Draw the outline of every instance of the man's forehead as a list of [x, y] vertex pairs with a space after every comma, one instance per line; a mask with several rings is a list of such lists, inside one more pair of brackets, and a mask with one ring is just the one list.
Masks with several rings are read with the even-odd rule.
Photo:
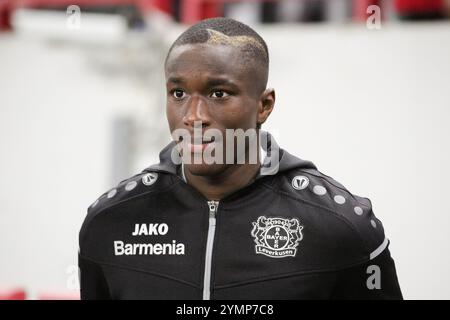
[[196, 76], [203, 75], [204, 77], [225, 78], [241, 78], [245, 75], [248, 68], [246, 65], [239, 48], [231, 46], [218, 44], [218, 45], [201, 43], [197, 44], [188, 44], [175, 47], [168, 58], [166, 65], [166, 75], [167, 79], [171, 78], [178, 78], [182, 75]]
[[210, 63], [212, 62], [220, 64], [228, 65], [236, 60], [240, 60], [241, 54], [240, 48], [222, 44], [193, 43], [195, 44], [185, 44], [175, 47], [171, 52], [167, 60], [167, 68], [181, 64], [185, 64], [189, 62], [199, 62]]

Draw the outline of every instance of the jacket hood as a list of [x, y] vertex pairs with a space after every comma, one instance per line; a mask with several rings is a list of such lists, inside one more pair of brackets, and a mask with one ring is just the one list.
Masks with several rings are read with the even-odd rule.
[[[306, 169], [313, 169], [317, 170], [317, 167], [310, 161], [301, 159], [280, 148], [271, 134], [261, 130], [260, 133], [260, 140], [262, 148], [266, 154], [262, 163], [259, 176], [256, 179], [269, 175], [274, 175], [297, 168]], [[180, 163], [175, 163], [172, 159], [172, 153], [176, 152], [174, 148], [176, 144], [173, 140], [172, 142], [162, 149], [159, 155], [160, 163], [152, 165], [143, 170], [143, 172], [164, 172], [176, 175], [177, 173], [177, 169], [180, 165]]]

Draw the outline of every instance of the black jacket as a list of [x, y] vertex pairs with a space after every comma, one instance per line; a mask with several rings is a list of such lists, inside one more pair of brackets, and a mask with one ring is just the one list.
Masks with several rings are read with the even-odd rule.
[[352, 194], [335, 180], [319, 172], [313, 163], [298, 158], [281, 149], [278, 171], [275, 175], [261, 175], [252, 183], [218, 202], [211, 202], [184, 181], [180, 167], [171, 162], [170, 153], [175, 144], [171, 143], [160, 152], [160, 163], [148, 168], [105, 193], [90, 206], [79, 236], [80, 251], [79, 256], [81, 299], [398, 299], [402, 298], [393, 261], [388, 250], [389, 241], [385, 237], [382, 223], [375, 217], [369, 200]]

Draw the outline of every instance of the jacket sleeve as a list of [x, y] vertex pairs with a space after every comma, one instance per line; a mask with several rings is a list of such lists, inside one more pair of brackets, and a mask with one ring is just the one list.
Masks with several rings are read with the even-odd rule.
[[[109, 287], [104, 272], [103, 266], [94, 260], [95, 254], [91, 253], [98, 247], [98, 238], [92, 236], [92, 225], [100, 210], [100, 205], [98, 204], [99, 200], [97, 200], [87, 209], [87, 214], [84, 220], [79, 233], [79, 241], [78, 262], [79, 270], [80, 292], [80, 296], [81, 300], [102, 300], [111, 299]], [[100, 199], [106, 195], [104, 193], [99, 199]]]
[[363, 300], [386, 299], [399, 300], [403, 299], [396, 272], [395, 264], [387, 247], [380, 255], [366, 263], [350, 268], [343, 270], [338, 273], [337, 282], [331, 299], [339, 299], [344, 300], [348, 299]]
[[81, 300], [107, 300], [111, 298], [108, 285], [103, 273], [102, 266], [94, 262], [84, 258], [79, 254], [78, 256], [80, 284], [80, 292]]

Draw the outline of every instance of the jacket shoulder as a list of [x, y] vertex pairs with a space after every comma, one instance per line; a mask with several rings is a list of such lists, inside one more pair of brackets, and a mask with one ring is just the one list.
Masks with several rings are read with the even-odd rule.
[[297, 168], [289, 171], [285, 173], [280, 188], [293, 197], [324, 213], [319, 216], [323, 219], [320, 223], [326, 226], [332, 225], [338, 223], [347, 225], [347, 228], [338, 230], [351, 230], [358, 243], [353, 243], [350, 245], [361, 248], [367, 260], [375, 258], [378, 255], [388, 246], [389, 242], [385, 237], [383, 225], [380, 220], [375, 217], [370, 199], [353, 194], [339, 182], [315, 169], [307, 168], [309, 169]]
[[158, 193], [164, 191], [173, 184], [168, 174], [159, 172], [142, 172], [122, 181], [112, 188], [102, 194], [88, 207], [86, 216], [82, 225], [79, 235], [80, 248], [90, 226], [95, 218], [104, 213], [108, 212], [108, 209], [120, 204], [131, 201], [149, 193]]

